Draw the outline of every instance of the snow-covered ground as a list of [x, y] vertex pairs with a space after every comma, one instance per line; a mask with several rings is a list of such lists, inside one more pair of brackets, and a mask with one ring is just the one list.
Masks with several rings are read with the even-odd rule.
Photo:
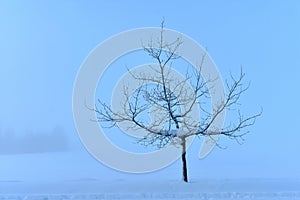
[[300, 179], [296, 178], [243, 178], [235, 177], [229, 178], [219, 177], [203, 178], [203, 169], [200, 169], [202, 178], [196, 177], [197, 174], [191, 170], [190, 183], [185, 183], [180, 180], [180, 162], [158, 172], [142, 175], [135, 175], [117, 172], [102, 165], [85, 152], [81, 153], [58, 153], [15, 155], [4, 155], [0, 156], [0, 200], [8, 199], [12, 200], [16, 199], [21, 200], [50, 200], [73, 199], [81, 200], [106, 199], [118, 199], [122, 200], [145, 199], [154, 199], [158, 200], [163, 199], [211, 199], [233, 199], [238, 200], [242, 199], [273, 200], [287, 200], [296, 199], [300, 200]]
[[0, 182], [0, 199], [30, 199], [34, 200], [57, 199], [127, 199], [202, 199], [256, 199], [267, 200], [272, 199], [276, 200], [285, 199], [300, 199], [300, 181], [292, 180], [261, 180], [257, 179], [225, 180], [194, 180], [189, 183], [184, 183], [180, 181], [137, 181], [135, 182], [122, 180], [108, 181], [103, 181], [90, 179], [77, 180], [58, 182], [42, 182], [38, 183], [32, 182], [4, 181]]

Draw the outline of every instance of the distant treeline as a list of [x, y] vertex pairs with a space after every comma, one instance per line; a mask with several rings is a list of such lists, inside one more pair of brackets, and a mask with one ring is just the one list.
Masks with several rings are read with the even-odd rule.
[[48, 132], [29, 132], [22, 134], [17, 134], [12, 131], [0, 132], [0, 154], [13, 154], [34, 153], [53, 152], [66, 151], [68, 148], [68, 141], [66, 136], [62, 127], [56, 126], [52, 131]]

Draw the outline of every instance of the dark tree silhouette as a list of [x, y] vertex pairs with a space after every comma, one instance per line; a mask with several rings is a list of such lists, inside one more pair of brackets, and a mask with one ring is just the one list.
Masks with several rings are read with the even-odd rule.
[[[92, 109], [96, 112], [98, 121], [111, 123], [111, 126], [117, 126], [117, 123], [122, 122], [130, 123], [130, 128], [144, 130], [145, 136], [138, 141], [144, 145], [154, 145], [158, 148], [162, 148], [169, 144], [173, 144], [182, 148], [182, 160], [183, 180], [188, 183], [188, 176], [186, 156], [187, 139], [192, 136], [209, 136], [215, 141], [217, 146], [222, 147], [215, 140], [213, 136], [220, 135], [233, 139], [240, 143], [243, 139], [243, 136], [249, 132], [244, 129], [255, 123], [255, 119], [262, 114], [260, 113], [245, 118], [238, 109], [240, 96], [248, 89], [249, 85], [244, 86], [243, 81], [245, 75], [241, 69], [238, 77], [230, 76], [230, 81], [226, 81], [227, 91], [226, 98], [212, 109], [205, 107], [202, 101], [210, 101], [211, 97], [209, 91], [208, 82], [213, 83], [215, 79], [208, 80], [204, 80], [201, 75], [201, 71], [205, 66], [206, 55], [202, 55], [201, 62], [193, 71], [188, 69], [183, 80], [175, 79], [170, 70], [173, 66], [175, 61], [181, 57], [176, 52], [184, 42], [179, 38], [170, 43], [166, 43], [164, 39], [164, 24], [162, 22], [160, 38], [154, 41], [151, 39], [148, 45], [144, 47], [144, 51], [157, 62], [158, 68], [149, 65], [149, 69], [154, 71], [155, 76], [150, 76], [146, 73], [141, 73], [137, 74], [129, 70], [133, 78], [141, 82], [150, 82], [153, 84], [139, 87], [131, 97], [124, 86], [124, 94], [127, 101], [122, 103], [124, 103], [122, 112], [114, 111], [111, 106], [98, 99], [99, 105]], [[220, 114], [226, 109], [231, 110], [236, 113], [236, 119], [220, 130], [213, 131], [213, 124]], [[150, 125], [144, 117], [144, 113], [149, 111], [153, 107], [161, 113]], [[191, 113], [194, 105], [199, 106], [201, 113], [199, 120], [191, 119]], [[192, 93], [186, 90], [186, 83], [192, 84]], [[186, 109], [180, 109], [183, 104]], [[185, 131], [179, 131], [183, 127]]]

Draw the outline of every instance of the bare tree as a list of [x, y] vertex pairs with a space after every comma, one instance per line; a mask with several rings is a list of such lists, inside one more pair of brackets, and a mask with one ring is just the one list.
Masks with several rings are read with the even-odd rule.
[[[226, 81], [227, 93], [225, 99], [211, 109], [208, 109], [208, 106], [204, 106], [203, 101], [210, 101], [209, 82], [213, 83], [215, 79], [205, 80], [201, 75], [201, 71], [205, 66], [206, 55], [202, 55], [201, 61], [198, 66], [194, 66], [193, 70], [187, 69], [184, 79], [178, 80], [172, 75], [171, 70], [176, 60], [180, 58], [177, 51], [183, 43], [180, 37], [170, 43], [165, 42], [164, 37], [164, 23], [162, 23], [160, 37], [153, 41], [152, 38], [148, 45], [144, 47], [144, 51], [152, 58], [156, 61], [158, 67], [149, 66], [149, 69], [154, 71], [155, 76], [150, 76], [145, 73], [135, 73], [129, 69], [129, 71], [133, 78], [141, 82], [141, 86], [145, 82], [151, 82], [151, 85], [147, 84], [136, 89], [133, 95], [130, 95], [125, 85], [123, 93], [127, 101], [123, 102], [123, 111], [114, 111], [111, 106], [98, 99], [99, 106], [96, 106], [94, 110], [97, 114], [97, 120], [103, 122], [108, 122], [112, 126], [117, 126], [117, 123], [122, 122], [130, 123], [130, 129], [142, 129], [145, 133], [144, 137], [138, 140], [142, 145], [154, 145], [158, 148], [162, 148], [169, 144], [173, 144], [182, 148], [183, 180], [188, 183], [187, 163], [186, 158], [187, 139], [192, 136], [210, 136], [213, 140], [215, 135], [222, 135], [235, 140], [239, 143], [243, 140], [243, 136], [248, 132], [244, 130], [255, 123], [255, 119], [262, 114], [261, 113], [248, 117], [244, 117], [238, 108], [240, 96], [248, 89], [249, 85], [244, 86], [243, 81], [245, 74], [241, 69], [238, 77], [230, 76], [230, 81]], [[222, 130], [211, 131], [213, 124], [220, 114], [226, 109], [233, 110], [236, 114], [236, 120], [223, 128]], [[152, 108], [159, 110], [160, 114], [150, 123], [145, 119], [144, 114]], [[201, 116], [198, 121], [190, 116], [194, 106], [198, 106], [201, 112]], [[186, 88], [187, 83], [192, 85], [192, 92], [188, 92]], [[216, 140], [217, 146], [221, 147]], [[185, 109], [181, 109], [184, 104]], [[183, 126], [184, 131], [180, 131]]]

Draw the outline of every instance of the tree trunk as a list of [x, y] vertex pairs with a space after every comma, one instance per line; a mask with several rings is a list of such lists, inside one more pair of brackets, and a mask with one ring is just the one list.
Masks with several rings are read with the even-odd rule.
[[184, 137], [181, 138], [182, 142], [181, 144], [182, 146], [182, 165], [183, 169], [182, 167], [183, 173], [183, 180], [186, 182], [188, 182], [187, 168], [186, 155], [186, 138]]

